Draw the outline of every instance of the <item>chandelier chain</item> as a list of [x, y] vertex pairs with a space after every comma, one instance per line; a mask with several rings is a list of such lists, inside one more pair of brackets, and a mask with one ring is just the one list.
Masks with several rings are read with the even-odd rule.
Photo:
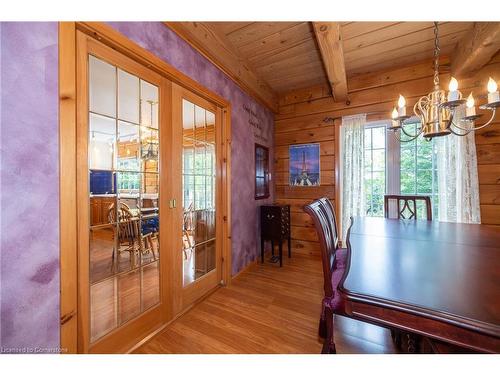
[[434, 85], [437, 86], [439, 85], [439, 56], [440, 52], [439, 39], [438, 26], [438, 22], [434, 22], [434, 48], [435, 46], [434, 53]]

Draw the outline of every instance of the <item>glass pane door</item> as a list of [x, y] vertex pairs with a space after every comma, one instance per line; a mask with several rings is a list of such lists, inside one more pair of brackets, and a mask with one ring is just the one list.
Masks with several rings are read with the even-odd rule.
[[90, 325], [90, 343], [94, 342], [156, 305], [160, 304], [159, 251], [159, 121], [159, 88], [135, 75], [90, 54], [88, 58], [89, 95], [88, 128], [88, 158], [90, 217], [89, 239]]
[[183, 263], [183, 285], [186, 286], [205, 275], [216, 268], [216, 150], [215, 113], [205, 109], [186, 99], [182, 99], [182, 125], [183, 129], [182, 142], [182, 179], [183, 209], [183, 245], [182, 249]]

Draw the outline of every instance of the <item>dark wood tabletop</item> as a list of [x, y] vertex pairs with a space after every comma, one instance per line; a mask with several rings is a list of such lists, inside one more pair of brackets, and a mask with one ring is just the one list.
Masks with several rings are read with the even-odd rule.
[[482, 225], [446, 223], [434, 221], [408, 221], [380, 218], [356, 217], [351, 232], [351, 253], [349, 270], [339, 289], [350, 302], [368, 304], [431, 319], [496, 338], [500, 338], [500, 228]]

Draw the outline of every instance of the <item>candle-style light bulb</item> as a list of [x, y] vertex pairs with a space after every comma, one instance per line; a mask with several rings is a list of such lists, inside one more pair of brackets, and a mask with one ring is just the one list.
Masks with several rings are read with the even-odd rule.
[[487, 89], [489, 93], [493, 93], [496, 92], [498, 87], [496, 82], [490, 77], [489, 78], [487, 86]]
[[406, 104], [406, 102], [405, 98], [401, 95], [400, 94], [398, 101], [398, 106], [399, 108], [403, 108]]
[[488, 96], [488, 104], [496, 103], [500, 103], [500, 93], [497, 91], [498, 89], [497, 83], [490, 76], [487, 84]]
[[466, 115], [467, 117], [474, 116], [476, 115], [475, 104], [475, 102], [471, 92], [467, 99], [466, 104]]
[[406, 116], [406, 109], [405, 104], [406, 106], [406, 101], [404, 97], [401, 95], [399, 96], [398, 105], [398, 117]]
[[453, 77], [451, 77], [449, 84], [449, 91], [457, 91], [458, 87], [458, 81]]
[[396, 119], [398, 116], [398, 112], [396, 108], [394, 108], [391, 115], [392, 119]]
[[397, 129], [398, 127], [398, 121], [396, 119], [398, 118], [399, 114], [399, 113], [395, 106], [391, 114], [392, 120], [392, 124], [391, 128], [393, 129]]
[[451, 77], [449, 84], [448, 101], [455, 101], [459, 99], [458, 85], [458, 81], [453, 77]]
[[471, 108], [474, 107], [475, 102], [473, 97], [472, 94], [471, 92], [467, 99], [466, 104], [467, 108]]

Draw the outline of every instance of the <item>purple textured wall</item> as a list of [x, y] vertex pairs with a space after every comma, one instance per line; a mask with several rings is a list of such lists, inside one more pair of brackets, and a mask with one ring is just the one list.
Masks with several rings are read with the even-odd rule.
[[273, 195], [267, 200], [254, 201], [254, 140], [253, 129], [249, 122], [249, 116], [243, 107], [247, 107], [258, 114], [262, 128], [262, 135], [267, 141], [258, 140], [258, 143], [268, 146], [271, 154], [270, 161], [274, 160], [273, 155], [273, 134], [274, 118], [272, 112], [265, 108], [244, 92], [227, 76], [172, 31], [160, 22], [112, 22], [111, 26], [142, 47], [146, 49], [230, 102], [232, 107], [232, 176], [231, 180], [232, 202], [232, 271], [234, 275], [258, 255], [259, 248], [258, 239], [258, 206], [265, 203], [272, 203]]
[[1, 137], [0, 156], [1, 160], [0, 175], [1, 214], [0, 283], [0, 347], [4, 350], [17, 347], [22, 353], [25, 347], [40, 350], [59, 347], [59, 184], [58, 135], [58, 23], [0, 23], [0, 99]]

